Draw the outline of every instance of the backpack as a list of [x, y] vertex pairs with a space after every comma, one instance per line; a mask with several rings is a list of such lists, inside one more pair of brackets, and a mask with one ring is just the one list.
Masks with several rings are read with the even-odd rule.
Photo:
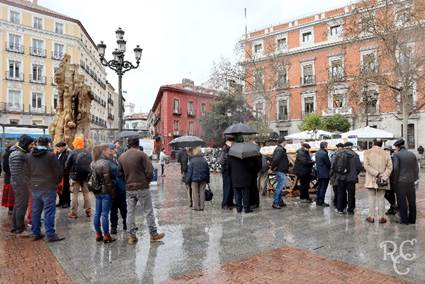
[[90, 191], [96, 194], [97, 193], [101, 193], [102, 189], [102, 185], [101, 180], [97, 174], [94, 167], [95, 166], [91, 167], [89, 174], [88, 183], [87, 181], [89, 191]]
[[75, 162], [73, 166], [73, 170], [77, 173], [77, 175], [82, 177], [86, 176], [91, 172], [90, 167], [92, 160], [91, 156], [89, 152], [84, 150], [77, 153], [75, 160]]
[[334, 172], [340, 174], [346, 174], [349, 170], [349, 163], [348, 158], [346, 153], [342, 152], [343, 153], [339, 153], [335, 156], [334, 167]]

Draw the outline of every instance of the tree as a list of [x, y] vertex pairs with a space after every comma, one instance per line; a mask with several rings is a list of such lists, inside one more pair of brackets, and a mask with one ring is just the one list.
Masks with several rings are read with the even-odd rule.
[[347, 118], [343, 116], [340, 114], [336, 114], [332, 116], [327, 118], [323, 118], [322, 121], [322, 126], [324, 130], [331, 132], [336, 132], [334, 131], [343, 132], [347, 132], [350, 128], [350, 124]]
[[314, 131], [322, 128], [322, 120], [320, 116], [318, 114], [314, 113], [311, 113], [305, 116], [303, 121], [299, 128], [303, 131]]
[[407, 141], [408, 120], [416, 113], [424, 107], [424, 85], [425, 73], [424, 69], [425, 61], [425, 26], [424, 22], [425, 8], [423, 1], [405, 0], [383, 0], [379, 1], [361, 0], [352, 11], [352, 16], [348, 20], [345, 27], [345, 39], [347, 43], [354, 43], [367, 40], [375, 41], [376, 49], [374, 53], [369, 56], [363, 56], [363, 67], [358, 70], [358, 74], [354, 74], [352, 92], [361, 96], [360, 103], [364, 106], [367, 114], [370, 102], [376, 102], [378, 96], [371, 91], [369, 86], [378, 85], [391, 94], [387, 96], [378, 98], [386, 103], [399, 106], [397, 118], [403, 121], [403, 136]]

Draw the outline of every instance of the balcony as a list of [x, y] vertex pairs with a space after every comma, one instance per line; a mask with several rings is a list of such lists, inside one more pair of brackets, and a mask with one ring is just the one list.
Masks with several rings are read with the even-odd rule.
[[281, 90], [288, 89], [289, 87], [289, 82], [287, 81], [281, 81], [283, 82], [278, 81], [276, 84], [276, 85], [275, 89], [277, 90]]
[[195, 117], [196, 113], [195, 115], [195, 111], [191, 110], [189, 110], [187, 114], [189, 118], [190, 117]]
[[330, 69], [329, 74], [329, 81], [334, 82], [345, 82], [346, 80], [346, 75], [344, 71], [332, 72]]
[[46, 49], [39, 48], [35, 47], [30, 47], [30, 54], [34, 56], [41, 57], [45, 58], [46, 56]]
[[308, 86], [315, 85], [316, 83], [315, 76], [313, 75], [306, 75], [300, 78], [300, 82], [301, 86]]
[[20, 44], [9, 42], [7, 42], [6, 45], [6, 50], [12, 52], [23, 54], [24, 54], [24, 46]]
[[181, 115], [181, 108], [179, 107], [175, 107], [173, 110], [173, 114], [176, 115]]
[[41, 114], [46, 113], [47, 111], [47, 110], [46, 106], [34, 107], [30, 106], [30, 113]]
[[35, 76], [32, 74], [30, 74], [30, 81], [31, 83], [40, 84], [46, 84], [46, 77], [44, 76]]
[[23, 113], [24, 111], [24, 106], [21, 104], [2, 103], [1, 103], [0, 104], [0, 111], [2, 112], [19, 113]]
[[337, 108], [330, 108], [324, 111], [323, 112], [323, 116], [331, 116], [337, 114], [345, 115], [349, 115], [352, 114], [352, 109], [348, 107], [341, 107]]
[[6, 71], [5, 74], [6, 74], [5, 77], [7, 80], [13, 81], [17, 81], [22, 82], [24, 81], [24, 74], [22, 73], [10, 72]]
[[64, 53], [61, 51], [52, 51], [52, 59], [56, 60], [60, 60], [60, 62], [63, 58], [64, 57]]

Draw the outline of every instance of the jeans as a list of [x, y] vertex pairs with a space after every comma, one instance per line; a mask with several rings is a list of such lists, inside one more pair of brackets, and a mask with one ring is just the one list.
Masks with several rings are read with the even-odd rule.
[[337, 208], [339, 211], [343, 211], [347, 208], [348, 213], [349, 212], [354, 212], [355, 206], [355, 182], [347, 182], [339, 180], [338, 183], [338, 192], [337, 196], [338, 200], [337, 201]]
[[318, 181], [317, 193], [317, 197], [316, 202], [320, 204], [320, 203], [324, 203], [326, 194], [327, 188], [329, 184], [329, 178], [319, 178]]
[[275, 205], [279, 205], [281, 201], [283, 196], [282, 194], [283, 188], [285, 185], [286, 176], [285, 173], [281, 172], [276, 172], [277, 182], [275, 191], [273, 199], [273, 204]]
[[250, 205], [249, 196], [250, 192], [249, 187], [237, 187], [235, 188], [234, 188], [236, 203], [237, 210], [240, 211], [242, 210], [242, 206], [245, 210], [245, 211], [249, 211], [250, 209]]
[[223, 174], [222, 176], [223, 180], [223, 193], [222, 208], [226, 206], [233, 206], [234, 204], [233, 200], [234, 198], [234, 194], [233, 189], [231, 183], [231, 177], [227, 175]]
[[25, 221], [24, 223], [25, 215], [27, 210], [29, 197], [30, 193], [28, 188], [25, 186], [20, 185], [12, 184], [12, 188], [14, 192], [15, 198], [15, 205], [13, 209], [12, 216], [13, 229], [18, 233], [19, 233], [25, 230]]
[[409, 183], [399, 182], [396, 189], [397, 199], [398, 204], [399, 208], [400, 220], [401, 223], [406, 223], [415, 224], [416, 220], [416, 200], [415, 183]]
[[123, 228], [126, 229], [127, 206], [126, 199], [126, 192], [124, 191], [125, 192], [120, 192], [116, 194], [115, 198], [112, 201], [111, 209], [110, 213], [111, 227], [113, 228], [117, 228], [118, 224], [118, 209], [120, 212], [121, 216], [123, 220]]
[[102, 233], [102, 230], [104, 235], [108, 235], [109, 233], [109, 215], [111, 207], [111, 199], [112, 201], [111, 195], [107, 194], [95, 194], [96, 203], [95, 208], [95, 213], [93, 221], [95, 229], [97, 233]]
[[298, 177], [300, 180], [300, 199], [305, 200], [310, 199], [309, 194], [310, 182], [311, 178], [308, 174], [308, 176], [302, 176]]
[[35, 236], [41, 236], [41, 214], [44, 209], [44, 224], [47, 240], [52, 239], [56, 236], [55, 231], [55, 224], [56, 202], [56, 191], [50, 190], [32, 190], [32, 234]]
[[157, 232], [157, 228], [154, 214], [152, 204], [150, 189], [141, 189], [139, 190], [131, 191], [127, 191], [127, 219], [128, 233], [133, 236], [137, 233], [137, 228], [135, 222], [135, 212], [136, 206], [138, 202], [140, 203], [148, 225], [150, 234], [154, 236]]

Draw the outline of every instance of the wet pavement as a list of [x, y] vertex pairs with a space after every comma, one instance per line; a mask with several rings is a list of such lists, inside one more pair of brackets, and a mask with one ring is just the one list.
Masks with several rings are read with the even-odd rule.
[[[65, 209], [58, 209], [58, 233], [66, 236], [66, 241], [47, 245], [55, 257], [46, 256], [44, 262], [57, 261], [71, 280], [76, 283], [156, 283], [160, 282], [225, 283], [297, 283], [305, 282], [324, 283], [392, 283], [404, 280], [425, 284], [425, 177], [421, 176], [422, 186], [417, 195], [418, 213], [417, 225], [409, 226], [397, 224], [397, 217], [391, 218], [387, 224], [370, 224], [365, 221], [367, 214], [367, 194], [359, 185], [357, 195], [357, 208], [354, 216], [336, 214], [333, 208], [323, 208], [308, 204], [300, 204], [296, 198], [287, 199], [288, 207], [281, 210], [271, 209], [271, 197], [261, 197], [261, 207], [251, 214], [243, 214], [221, 209], [221, 175], [212, 176], [213, 201], [206, 204], [206, 211], [200, 212], [191, 210], [188, 205], [188, 198], [176, 164], [169, 164], [166, 170], [167, 176], [151, 189], [156, 216], [160, 230], [166, 234], [163, 242], [151, 244], [140, 210], [136, 222], [141, 229], [139, 242], [134, 246], [127, 245], [126, 233], [119, 232], [117, 242], [110, 244], [96, 243], [94, 236], [94, 231], [91, 221], [83, 215], [82, 207], [78, 220], [68, 220]], [[409, 272], [405, 275], [397, 275], [390, 257], [384, 260], [384, 249], [379, 245], [384, 241], [392, 241], [399, 246], [404, 241], [417, 239], [415, 245], [405, 244], [402, 257], [397, 259], [398, 263], [396, 267], [400, 272]], [[5, 282], [4, 272], [13, 273], [12, 269], [0, 269], [0, 283]], [[6, 211], [3, 207], [0, 213], [0, 219], [3, 224], [7, 223]], [[6, 237], [2, 235], [0, 247], [4, 246]], [[7, 256], [0, 250], [0, 259]], [[411, 261], [407, 253], [415, 254]], [[47, 246], [45, 242], [36, 242], [43, 246]], [[394, 256], [401, 255], [399, 248]], [[328, 202], [331, 197], [328, 191]]]

